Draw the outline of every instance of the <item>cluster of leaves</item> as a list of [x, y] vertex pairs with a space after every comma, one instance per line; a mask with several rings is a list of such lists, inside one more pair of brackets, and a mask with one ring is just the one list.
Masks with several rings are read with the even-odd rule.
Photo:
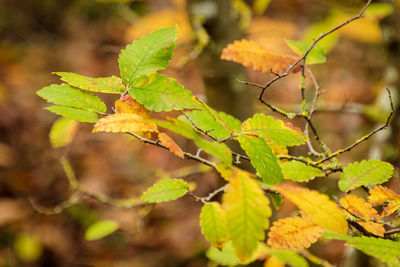
[[[141, 196], [142, 202], [153, 203], [171, 201], [188, 194], [204, 203], [200, 216], [201, 231], [213, 247], [206, 253], [210, 259], [225, 265], [246, 264], [260, 258], [269, 257], [268, 262], [304, 266], [309, 265], [300, 252], [314, 243], [322, 236], [347, 241], [346, 245], [352, 246], [389, 264], [396, 265], [400, 259], [398, 243], [385, 238], [392, 236], [390, 232], [385, 230], [385, 218], [400, 209], [400, 196], [385, 187], [377, 186], [369, 191], [368, 202], [353, 195], [348, 195], [335, 204], [327, 195], [296, 185], [282, 184], [285, 179], [295, 182], [305, 182], [338, 171], [342, 172], [338, 186], [345, 193], [357, 188], [382, 184], [390, 179], [394, 168], [388, 163], [377, 160], [354, 162], [343, 168], [335, 158], [340, 152], [324, 153], [321, 159], [314, 160], [308, 157], [295, 157], [288, 154], [287, 147], [303, 145], [310, 141], [308, 136], [291, 124], [264, 114], [256, 114], [243, 122], [225, 113], [214, 110], [173, 79], [156, 72], [167, 67], [174, 52], [177, 26], [156, 30], [127, 46], [119, 55], [120, 77], [92, 78], [72, 73], [60, 72], [56, 73], [67, 84], [53, 84], [38, 91], [38, 95], [54, 105], [45, 108], [63, 117], [55, 122], [49, 134], [54, 147], [66, 146], [72, 139], [79, 122], [95, 123], [92, 132], [123, 132], [132, 135], [142, 142], [155, 145], [168, 150], [177, 157], [191, 159], [214, 168], [227, 183], [224, 187], [203, 198], [194, 195], [188, 182], [181, 179], [164, 179], [150, 187]], [[253, 68], [278, 75], [287, 71], [289, 64], [293, 72], [300, 70], [299, 58], [268, 51], [253, 41], [243, 40], [229, 45], [222, 53], [222, 59], [231, 60]], [[301, 57], [307, 52], [306, 64], [317, 64], [325, 62], [325, 49], [316, 45], [311, 52], [308, 44], [296, 41], [287, 41], [289, 46]], [[271, 208], [270, 199], [278, 210], [283, 196], [299, 208], [301, 216], [279, 219], [270, 227]], [[104, 221], [93, 225], [86, 233], [87, 240], [98, 239], [118, 229], [114, 222]], [[184, 152], [162, 128], [193, 141], [198, 149], [195, 153]], [[112, 113], [108, 113], [106, 105], [92, 92], [118, 95]], [[166, 112], [181, 111], [182, 115], [158, 120], [152, 118], [151, 112]], [[241, 155], [231, 150], [225, 142], [232, 140], [238, 142], [247, 155]], [[253, 174], [239, 168], [241, 160], [249, 160], [257, 172]], [[358, 230], [361, 234], [373, 236], [354, 237], [348, 234], [349, 225]], [[222, 202], [210, 201], [214, 196], [222, 191]], [[381, 216], [372, 206], [384, 206]], [[264, 243], [265, 231], [269, 229], [267, 243]]]

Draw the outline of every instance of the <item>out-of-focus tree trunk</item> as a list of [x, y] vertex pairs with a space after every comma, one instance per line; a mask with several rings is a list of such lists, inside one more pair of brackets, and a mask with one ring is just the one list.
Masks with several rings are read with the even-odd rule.
[[210, 38], [210, 44], [206, 47], [197, 60], [205, 84], [207, 101], [210, 106], [218, 110], [223, 111], [243, 120], [251, 116], [252, 112], [251, 98], [248, 92], [248, 88], [244, 88], [236, 79], [243, 79], [244, 75], [244, 69], [238, 64], [221, 60], [220, 57], [222, 50], [226, 45], [242, 37], [242, 34], [239, 28], [236, 13], [232, 8], [231, 0], [189, 0], [187, 4], [190, 17], [198, 16], [200, 9], [202, 14], [206, 13], [204, 26]]

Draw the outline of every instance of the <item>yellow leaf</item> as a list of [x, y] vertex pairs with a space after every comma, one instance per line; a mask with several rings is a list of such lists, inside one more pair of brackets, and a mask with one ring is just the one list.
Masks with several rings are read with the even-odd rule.
[[[367, 202], [363, 199], [353, 195], [348, 195], [340, 200], [340, 203], [346, 211], [346, 213], [350, 212], [350, 215], [354, 215], [361, 218], [368, 220], [379, 220], [383, 219], [379, 215], [377, 211], [373, 208], [371, 204]], [[375, 235], [383, 237], [385, 230], [382, 224], [371, 221], [361, 221], [356, 223], [360, 225], [366, 230], [371, 233], [375, 234]]]
[[142, 134], [144, 132], [158, 132], [157, 128], [155, 124], [144, 120], [142, 117], [135, 114], [129, 113], [116, 113], [118, 114], [109, 115], [101, 119], [96, 123], [94, 127], [93, 132], [114, 132], [112, 133], [121, 132], [133, 132], [138, 134]]
[[172, 153], [178, 157], [183, 159], [184, 157], [184, 153], [180, 147], [171, 139], [172, 138], [165, 133], [161, 132], [158, 135], [158, 137], [162, 145], [166, 146]]
[[[288, 69], [290, 65], [296, 62], [298, 58], [294, 56], [273, 52], [250, 40], [251, 41], [244, 39], [240, 41], [236, 41], [232, 44], [229, 44], [222, 52], [221, 59], [233, 61], [241, 64], [247, 67], [251, 67], [255, 70], [261, 71], [265, 73], [270, 73], [272, 69], [272, 71], [276, 73], [284, 73]], [[291, 71], [296, 72], [300, 70], [300, 63]]]
[[223, 179], [227, 180], [227, 181], [240, 175], [246, 175], [250, 177], [255, 178], [255, 175], [246, 171], [240, 169], [234, 166], [228, 166], [223, 163], [217, 163], [217, 170]]
[[177, 9], [178, 8], [170, 8], [164, 9], [160, 11], [150, 13], [134, 23], [128, 29], [125, 38], [128, 42], [132, 42], [132, 40], [139, 39], [141, 36], [146, 35], [157, 29], [166, 27], [170, 27], [177, 24], [179, 29], [177, 37], [177, 43], [180, 44], [189, 43], [192, 38], [192, 31], [185, 7]]
[[375, 206], [386, 204], [384, 203], [389, 202], [389, 204], [384, 208], [383, 212], [383, 216], [387, 216], [393, 213], [399, 209], [400, 209], [400, 195], [399, 195], [390, 189], [386, 187], [380, 186], [376, 186], [371, 190], [369, 191], [368, 202]]
[[[378, 43], [382, 41], [382, 32], [378, 22], [372, 19], [368, 18], [364, 18], [352, 22], [347, 25], [339, 30], [339, 34], [347, 38], [367, 43]], [[351, 17], [342, 17], [341, 22], [347, 19]]]
[[115, 101], [114, 106], [115, 104], [115, 109], [117, 113], [132, 113], [141, 116], [145, 119], [151, 119], [150, 112], [150, 111], [146, 109], [143, 105], [139, 103], [135, 100], [129, 95], [125, 95], [120, 99]]
[[274, 188], [299, 207], [301, 211], [305, 214], [315, 223], [325, 229], [331, 230], [340, 233], [346, 234], [348, 230], [348, 225], [343, 213], [339, 208], [335, 202], [330, 201], [328, 196], [320, 193], [316, 191], [296, 186], [282, 185], [278, 185]]
[[269, 257], [266, 261], [265, 260], [264, 267], [285, 267], [285, 264], [284, 264], [277, 258], [273, 256]]
[[311, 244], [315, 243], [322, 234], [324, 229], [313, 222], [307, 218], [297, 217], [290, 218], [281, 219], [273, 223], [273, 225], [270, 229], [268, 242], [268, 245], [273, 248], [295, 250], [301, 250], [307, 248], [311, 246]]

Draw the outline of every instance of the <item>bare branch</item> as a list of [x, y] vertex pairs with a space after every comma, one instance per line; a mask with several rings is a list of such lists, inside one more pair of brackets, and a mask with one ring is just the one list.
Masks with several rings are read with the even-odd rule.
[[367, 140], [375, 134], [380, 131], [386, 129], [389, 125], [391, 117], [392, 118], [394, 111], [394, 107], [393, 102], [390, 91], [387, 87], [386, 89], [388, 92], [388, 96], [390, 103], [391, 110], [384, 125], [381, 126], [376, 129], [368, 134], [359, 139], [349, 146], [343, 149], [337, 151], [324, 158], [317, 162], [319, 164], [338, 156], [339, 155], [345, 152], [349, 151], [361, 143]]

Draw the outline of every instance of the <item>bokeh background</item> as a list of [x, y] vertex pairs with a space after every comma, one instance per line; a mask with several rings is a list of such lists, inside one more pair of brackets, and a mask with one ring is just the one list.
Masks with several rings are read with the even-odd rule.
[[[119, 75], [117, 59], [119, 51], [127, 44], [153, 30], [175, 24], [179, 25], [178, 46], [170, 67], [164, 71], [215, 108], [231, 114], [243, 120], [255, 112], [271, 112], [257, 102], [257, 88], [243, 86], [236, 79], [264, 83], [270, 79], [270, 75], [244, 68], [237, 64], [219, 60], [221, 49], [234, 40], [244, 38], [253, 39], [270, 50], [292, 54], [283, 39], [311, 40], [319, 35], [318, 31], [357, 13], [365, 2], [360, 0], [272, 0], [266, 9], [254, 7], [256, 1], [224, 0], [146, 0], [140, 1], [118, 0], [0, 0], [0, 266], [210, 266], [209, 260], [205, 256], [208, 245], [201, 235], [198, 218], [202, 205], [188, 196], [170, 203], [127, 209], [117, 208], [86, 197], [71, 206], [68, 202], [72, 192], [58, 159], [68, 154], [78, 179], [88, 191], [101, 193], [116, 198], [138, 197], [149, 186], [159, 179], [167, 177], [181, 177], [196, 184], [196, 194], [203, 196], [217, 188], [221, 181], [216, 174], [192, 162], [181, 160], [159, 148], [141, 144], [132, 138], [121, 134], [91, 134], [92, 125], [81, 123], [74, 140], [67, 148], [53, 149], [48, 137], [49, 129], [57, 117], [43, 108], [47, 104], [35, 94], [42, 87], [61, 81], [51, 72], [66, 71], [96, 77]], [[344, 28], [327, 42], [330, 46], [327, 63], [311, 67], [324, 91], [314, 120], [324, 141], [334, 150], [348, 145], [384, 122], [389, 106], [385, 87], [390, 88], [397, 108], [400, 85], [400, 1], [373, 1], [391, 4], [391, 12], [372, 16]], [[343, 163], [369, 158], [377, 158], [390, 161], [398, 171], [399, 119], [396, 111], [390, 128], [341, 157]], [[297, 73], [277, 83], [267, 91], [266, 97], [271, 103], [289, 110], [298, 110], [300, 101], [299, 78]], [[84, 235], [87, 228], [97, 220], [115, 220], [121, 229], [106, 238], [96, 241], [86, 241]], [[312, 249], [314, 253], [334, 264], [350, 266], [341, 242], [331, 242]], [[313, 181], [308, 185], [327, 193], [337, 191], [337, 175]], [[286, 201], [277, 217], [289, 216], [296, 208]], [[400, 182], [397, 173], [388, 186], [399, 193]], [[177, 142], [187, 150], [194, 148], [186, 141], [178, 138]], [[105, 96], [105, 101], [110, 107], [116, 99], [112, 96]], [[376, 266], [374, 261], [365, 258], [362, 266]], [[309, 82], [307, 95], [312, 96], [312, 86]], [[297, 126], [303, 128], [303, 121], [292, 121]], [[292, 153], [305, 153], [305, 148], [299, 148]], [[262, 266], [259, 261], [252, 266]]]

